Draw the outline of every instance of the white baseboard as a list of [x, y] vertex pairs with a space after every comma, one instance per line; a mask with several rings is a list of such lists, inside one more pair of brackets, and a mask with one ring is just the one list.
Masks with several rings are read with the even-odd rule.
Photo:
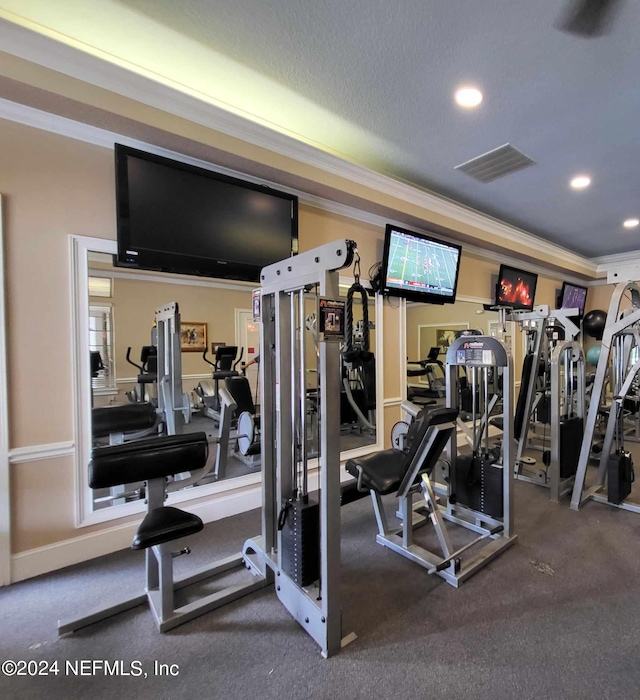
[[[21, 581], [124, 549], [129, 547], [139, 523], [137, 522], [116, 525], [107, 529], [18, 553], [11, 556], [11, 583]], [[184, 509], [199, 516], [206, 523], [261, 507], [261, 485], [257, 484], [255, 488], [228, 494], [206, 502], [193, 504]]]

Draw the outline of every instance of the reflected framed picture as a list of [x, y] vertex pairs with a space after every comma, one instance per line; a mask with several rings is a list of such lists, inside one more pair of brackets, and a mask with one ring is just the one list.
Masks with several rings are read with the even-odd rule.
[[186, 321], [181, 321], [180, 330], [181, 352], [198, 352], [203, 353], [207, 347], [207, 323]]
[[436, 328], [436, 344], [440, 349], [440, 353], [446, 353], [447, 349], [455, 339], [457, 333], [459, 329], [445, 328]]

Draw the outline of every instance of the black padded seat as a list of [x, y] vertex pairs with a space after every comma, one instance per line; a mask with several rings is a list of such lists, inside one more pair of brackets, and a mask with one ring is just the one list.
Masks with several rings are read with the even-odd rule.
[[184, 471], [194, 471], [205, 466], [208, 454], [208, 440], [205, 432], [179, 434], [178, 435], [148, 438], [119, 445], [93, 449], [93, 457], [89, 465], [89, 487], [94, 488], [107, 488], [123, 484], [171, 476]]
[[131, 403], [123, 405], [111, 406], [92, 409], [92, 431], [94, 437], [106, 437], [113, 433], [146, 430], [152, 428], [156, 423], [157, 416], [155, 407], [149, 403]]
[[[401, 450], [390, 449], [373, 453], [364, 457], [348, 460], [345, 465], [346, 470], [353, 476], [359, 479], [360, 489], [374, 490], [383, 495], [396, 491], [408, 467], [407, 454]], [[358, 466], [362, 467], [362, 473], [358, 470]]]
[[199, 532], [203, 529], [203, 521], [197, 516], [170, 506], [164, 506], [154, 509], [146, 515], [134, 537], [132, 544], [132, 549], [139, 550], [151, 547]]
[[[450, 408], [436, 408], [434, 409], [422, 409], [410, 425], [406, 438], [407, 450], [391, 449], [375, 452], [365, 456], [347, 460], [345, 468], [348, 473], [358, 479], [358, 489], [363, 490], [374, 490], [382, 496], [398, 490], [404, 478], [429, 427], [455, 421], [459, 410]], [[439, 445], [440, 452], [445, 444]]]

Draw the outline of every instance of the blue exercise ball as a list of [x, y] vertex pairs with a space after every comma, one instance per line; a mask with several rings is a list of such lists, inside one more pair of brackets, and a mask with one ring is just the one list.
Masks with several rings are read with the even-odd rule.
[[586, 360], [587, 364], [597, 366], [601, 352], [603, 344], [599, 343], [594, 345], [589, 348], [586, 354]]
[[607, 312], [597, 309], [588, 312], [584, 317], [582, 327], [584, 333], [589, 336], [598, 340], [602, 340], [607, 318]]

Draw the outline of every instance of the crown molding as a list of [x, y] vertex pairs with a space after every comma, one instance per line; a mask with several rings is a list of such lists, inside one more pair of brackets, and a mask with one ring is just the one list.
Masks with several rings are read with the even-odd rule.
[[229, 111], [233, 107], [219, 104], [212, 96], [193, 92], [188, 95], [186, 87], [150, 73], [141, 75], [139, 67], [120, 62], [116, 64], [113, 56], [102, 59], [60, 41], [0, 18], [0, 41], [5, 52], [170, 113], [321, 170], [428, 210], [462, 224], [468, 225], [491, 234], [504, 242], [505, 247], [513, 249], [519, 246], [533, 247], [543, 261], [546, 257], [559, 257], [569, 264], [584, 268], [595, 276], [597, 266], [589, 259], [459, 203], [348, 161], [343, 154], [336, 154], [322, 144], [312, 143], [300, 135], [276, 130], [276, 125], [267, 123], [256, 116]]
[[[403, 222], [375, 214], [298, 190], [290, 188], [228, 168], [214, 165], [207, 161], [192, 157], [96, 127], [0, 98], [0, 119], [5, 119], [101, 147], [111, 149], [118, 143], [254, 183], [270, 186], [297, 195], [301, 203], [325, 211], [373, 225], [383, 229], [388, 224], [403, 226]], [[585, 284], [584, 279], [547, 267], [542, 258], [534, 267], [518, 258], [509, 256], [501, 253], [499, 261], [536, 272], [544, 271], [545, 276], [562, 281], [566, 280], [578, 284]], [[479, 258], [496, 261], [496, 252], [465, 243], [463, 250]], [[597, 267], [589, 259], [576, 256], [579, 260], [579, 264], [592, 266], [594, 275]], [[429, 229], [412, 226], [415, 231], [434, 234]], [[459, 242], [438, 232], [439, 237], [449, 242]], [[563, 252], [565, 259], [570, 254]]]

